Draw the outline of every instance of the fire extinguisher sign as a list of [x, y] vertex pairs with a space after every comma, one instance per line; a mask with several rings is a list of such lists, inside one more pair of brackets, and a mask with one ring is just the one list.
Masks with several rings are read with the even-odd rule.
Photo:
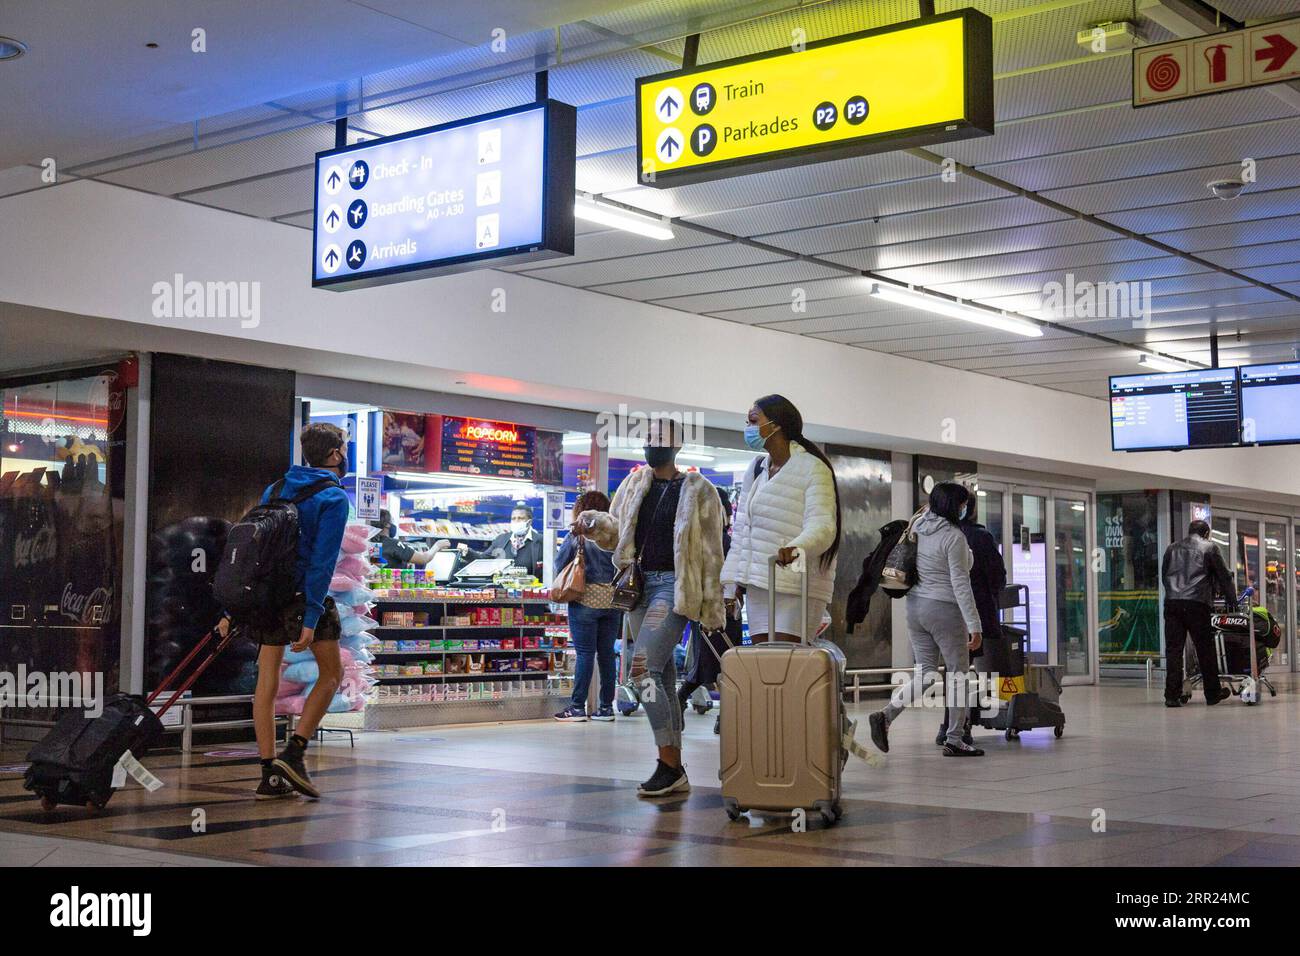
[[1300, 18], [1136, 49], [1133, 55], [1133, 107], [1139, 107], [1226, 91], [1292, 80], [1300, 76]]

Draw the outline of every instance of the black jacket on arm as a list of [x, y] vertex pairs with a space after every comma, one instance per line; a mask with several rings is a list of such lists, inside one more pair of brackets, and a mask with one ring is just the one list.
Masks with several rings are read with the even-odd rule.
[[846, 598], [846, 628], [849, 633], [867, 617], [871, 598], [878, 589], [886, 559], [904, 533], [908, 524], [908, 520], [896, 520], [888, 523], [879, 529], [881, 538], [876, 548], [863, 560], [860, 578]]
[[[999, 596], [1007, 581], [1005, 562], [994, 537], [981, 523], [962, 523], [960, 527], [972, 551], [974, 559], [970, 575], [972, 589], [981, 622], [984, 640], [1000, 639], [1002, 635], [999, 611]], [[983, 652], [982, 646], [971, 654], [979, 657]]]

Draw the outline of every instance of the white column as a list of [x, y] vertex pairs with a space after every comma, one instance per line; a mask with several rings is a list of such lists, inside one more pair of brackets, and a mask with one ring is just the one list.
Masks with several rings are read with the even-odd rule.
[[123, 535], [123, 599], [122, 603], [119, 682], [121, 691], [136, 694], [143, 693], [147, 584], [148, 506], [150, 447], [151, 377], [151, 354], [141, 352], [138, 356], [138, 385], [127, 392], [127, 422], [126, 463]]

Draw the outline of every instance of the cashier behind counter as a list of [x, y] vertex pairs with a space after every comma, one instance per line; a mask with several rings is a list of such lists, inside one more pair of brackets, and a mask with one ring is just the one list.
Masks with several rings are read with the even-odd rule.
[[438, 552], [450, 548], [450, 542], [446, 540], [437, 541], [428, 550], [420, 550], [396, 537], [390, 511], [382, 509], [378, 520], [370, 523], [379, 530], [377, 538], [379, 546], [379, 557], [388, 568], [404, 568], [412, 565], [422, 567], [428, 564]]
[[462, 544], [457, 545], [461, 555], [468, 559], [492, 559], [509, 558], [515, 565], [523, 568], [542, 580], [544, 559], [542, 537], [534, 531], [532, 524], [533, 514], [529, 506], [516, 506], [511, 513], [511, 529], [496, 537], [486, 549], [479, 551]]

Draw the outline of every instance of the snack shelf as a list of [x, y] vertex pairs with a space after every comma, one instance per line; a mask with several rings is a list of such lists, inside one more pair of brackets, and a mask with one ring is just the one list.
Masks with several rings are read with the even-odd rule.
[[377, 590], [372, 590], [371, 603], [380, 604], [388, 604], [413, 603], [417, 604], [494, 605], [551, 605], [551, 600], [544, 598], [482, 598], [425, 596], [414, 594], [407, 596], [388, 596]]
[[547, 646], [535, 648], [498, 649], [484, 648], [452, 649], [413, 650], [401, 651], [372, 651], [375, 657], [417, 655], [469, 654], [476, 653], [507, 654], [534, 653], [547, 652], [552, 653], [567, 652], [577, 652], [573, 647], [565, 646]]
[[487, 625], [382, 625], [371, 627], [367, 629], [371, 633], [379, 631], [423, 631], [446, 630], [503, 630], [510, 631], [565, 626], [553, 623], [536, 623], [534, 624]]
[[493, 672], [484, 671], [471, 673], [408, 675], [395, 677], [380, 677], [374, 678], [381, 684], [418, 684], [449, 678], [487, 680], [514, 677], [529, 677], [537, 679], [572, 676], [560, 671], [546, 670], [548, 671], [515, 671]]
[[469, 698], [453, 700], [427, 701], [420, 700], [414, 701], [378, 701], [368, 706], [390, 708], [431, 707], [443, 707], [449, 705], [480, 703], [505, 700], [523, 700], [566, 699], [572, 695], [572, 688], [544, 692], [533, 695], [515, 695], [499, 698]]

